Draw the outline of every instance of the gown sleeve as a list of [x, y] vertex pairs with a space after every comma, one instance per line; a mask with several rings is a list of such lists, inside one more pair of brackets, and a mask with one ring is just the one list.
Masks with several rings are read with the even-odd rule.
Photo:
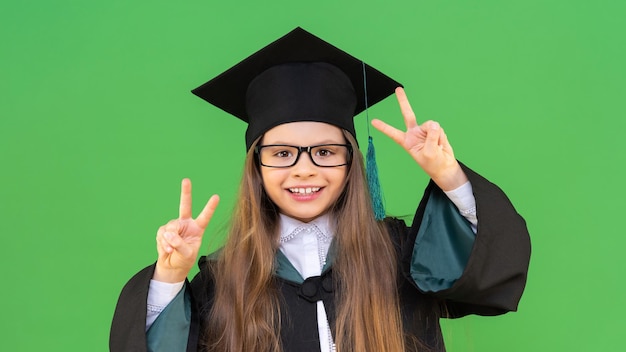
[[109, 348], [111, 352], [133, 351], [134, 352], [147, 352], [146, 335], [145, 329], [146, 327], [147, 299], [149, 286], [150, 281], [153, 275], [155, 266], [152, 265], [145, 268], [131, 278], [123, 288], [117, 303], [110, 331]]
[[209, 260], [204, 256], [199, 259], [200, 271], [191, 282], [186, 281], [184, 287], [159, 315], [146, 333], [145, 329], [146, 325], [147, 299], [150, 280], [152, 279], [155, 265], [148, 266], [130, 279], [123, 289], [118, 301], [114, 315], [110, 335], [109, 346], [111, 352], [142, 352], [197, 351], [200, 332], [200, 315], [204, 314], [197, 302], [208, 302], [209, 298], [213, 293], [210, 276], [207, 271]]
[[496, 315], [516, 310], [525, 286], [530, 256], [530, 240], [524, 219], [519, 215], [503, 191], [495, 185], [462, 164], [461, 165], [472, 186], [477, 208], [478, 228], [475, 237], [468, 222], [463, 218], [439, 188], [431, 181], [418, 208], [407, 238], [401, 241], [401, 266], [403, 275], [411, 281], [419, 291], [440, 300], [443, 304], [442, 317], [461, 317], [469, 314]]

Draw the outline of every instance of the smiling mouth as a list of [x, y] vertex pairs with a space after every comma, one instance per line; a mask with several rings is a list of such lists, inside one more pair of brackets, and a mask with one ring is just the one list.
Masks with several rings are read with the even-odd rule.
[[288, 188], [288, 189], [292, 194], [301, 195], [309, 195], [313, 194], [317, 192], [322, 188], [319, 187], [309, 187], [305, 188]]

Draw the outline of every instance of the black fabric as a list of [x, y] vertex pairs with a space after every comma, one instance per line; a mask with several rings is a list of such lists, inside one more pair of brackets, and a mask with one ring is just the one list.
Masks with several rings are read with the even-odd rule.
[[147, 352], [147, 348], [145, 335], [147, 308], [147, 299], [149, 284], [154, 272], [154, 264], [135, 274], [124, 287], [121, 293], [115, 310], [110, 332], [110, 341], [109, 346], [111, 351], [120, 351]]
[[[505, 193], [496, 185], [483, 178], [472, 170], [461, 164], [472, 185], [476, 201], [478, 221], [478, 232], [469, 260], [462, 276], [451, 288], [434, 293], [434, 297], [446, 299], [446, 316], [454, 318], [470, 314], [497, 315], [516, 310], [518, 302], [524, 290], [531, 250], [529, 237], [525, 221], [515, 210]], [[412, 226], [410, 234], [416, 233], [418, 229], [416, 225]], [[431, 185], [430, 190], [439, 189]], [[419, 224], [416, 218], [414, 224]]]
[[[407, 228], [402, 220], [385, 219], [400, 257], [398, 290], [407, 344], [407, 351], [446, 351], [439, 323], [441, 317], [456, 318], [470, 314], [485, 315], [496, 315], [516, 310], [524, 288], [530, 256], [530, 241], [524, 220], [515, 210], [506, 196], [499, 188], [463, 165], [462, 166], [472, 185], [476, 199], [478, 219], [478, 231], [469, 261], [463, 274], [451, 288], [434, 293], [422, 293], [410, 277], [410, 264], [413, 244], [421, 222], [426, 200], [431, 192], [442, 192], [431, 181], [416, 213], [412, 227]], [[334, 287], [331, 268], [318, 277], [309, 280], [316, 288], [302, 290], [302, 285], [277, 278], [282, 296], [282, 341], [285, 351], [319, 351], [319, 339], [317, 325], [316, 303], [309, 299], [310, 293], [323, 300], [331, 327], [334, 330], [335, 316]], [[112, 325], [110, 343], [111, 351], [145, 351], [145, 322], [147, 290], [153, 269], [149, 267], [133, 277], [123, 290], [118, 303]], [[201, 271], [189, 285], [194, 297], [193, 321], [200, 322], [191, 328], [188, 351], [200, 350], [197, 346], [206, 316], [211, 304], [213, 284], [206, 264], [201, 264]]]
[[321, 284], [323, 279], [332, 280], [332, 276], [331, 271], [327, 271], [323, 275], [312, 278], [308, 281], [305, 280], [302, 285], [279, 278], [278, 281], [284, 304], [281, 308], [281, 341], [283, 345], [284, 351], [320, 352], [320, 348], [319, 335], [317, 321], [317, 306], [316, 301], [312, 300], [312, 295], [307, 295], [302, 292], [303, 288], [315, 286], [316, 296], [320, 298], [324, 301], [327, 314], [334, 314], [334, 304], [332, 298], [332, 294], [325, 294]]

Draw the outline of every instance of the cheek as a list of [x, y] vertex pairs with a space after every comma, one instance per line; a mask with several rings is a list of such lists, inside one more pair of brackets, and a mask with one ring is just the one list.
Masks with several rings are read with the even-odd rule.
[[271, 203], [276, 204], [275, 194], [276, 192], [276, 186], [272, 186], [272, 179], [271, 175], [266, 174], [268, 173], [261, 172], [261, 174], [260, 183], [263, 190], [263, 192], [265, 196]]
[[272, 179], [272, 169], [264, 168], [266, 167], [261, 167], [260, 173], [262, 185], [263, 183], [264, 187], [268, 180], [271, 181]]
[[340, 178], [344, 184], [344, 186], [346, 182], [347, 183], [348, 170], [344, 168], [341, 172], [338, 178]]
[[345, 195], [348, 185], [348, 171], [345, 171], [342, 176], [342, 180], [341, 185], [336, 195], [335, 202], [336, 202], [344, 195]]
[[261, 183], [266, 192], [280, 188], [282, 184], [287, 177], [288, 174], [284, 170], [280, 169], [271, 169], [263, 168], [261, 172]]
[[340, 193], [343, 192], [346, 186], [347, 182], [347, 171], [343, 170], [345, 171], [338, 172], [334, 175], [332, 177], [336, 184]]

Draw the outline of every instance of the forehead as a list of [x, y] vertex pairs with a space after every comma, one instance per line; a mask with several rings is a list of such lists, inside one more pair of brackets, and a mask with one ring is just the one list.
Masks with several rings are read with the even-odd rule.
[[327, 123], [308, 121], [299, 121], [282, 124], [272, 128], [266, 132], [261, 140], [262, 144], [289, 144], [305, 146], [309, 145], [329, 143], [345, 143], [346, 141], [342, 130], [338, 127]]

